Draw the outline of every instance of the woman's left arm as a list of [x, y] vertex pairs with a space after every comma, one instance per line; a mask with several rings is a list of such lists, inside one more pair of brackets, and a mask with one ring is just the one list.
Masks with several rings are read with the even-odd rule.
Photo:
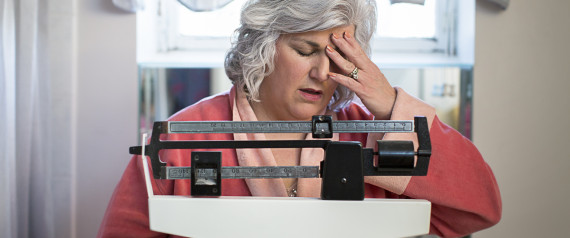
[[[501, 198], [493, 173], [476, 148], [469, 140], [453, 129], [438, 120], [434, 109], [419, 100], [408, 95], [402, 90], [397, 90], [391, 86], [380, 70], [367, 56], [353, 37], [346, 32], [343, 36], [332, 35], [331, 40], [338, 48], [338, 52], [328, 45], [326, 50], [329, 58], [338, 66], [340, 73], [329, 72], [329, 78], [345, 86], [355, 92], [369, 112], [373, 114], [376, 119], [411, 120], [416, 115], [423, 115], [428, 118], [432, 148], [432, 154], [427, 176], [407, 177], [384, 177], [368, 178], [366, 182], [397, 194], [404, 198], [413, 198], [426, 199], [432, 202], [432, 211], [430, 232], [442, 236], [450, 236], [454, 237], [468, 234], [492, 226], [500, 220], [501, 214]], [[407, 140], [411, 137], [398, 133], [390, 133], [381, 138], [368, 137], [369, 146], [373, 145], [375, 140], [381, 139], [394, 140]], [[350, 74], [358, 67], [357, 78]]]
[[430, 229], [430, 233], [445, 237], [459, 237], [487, 228], [499, 222], [502, 210], [502, 204], [499, 189], [492, 171], [475, 146], [469, 140], [453, 129], [441, 122], [436, 116], [431, 125], [430, 132], [432, 151], [429, 168], [427, 176], [415, 176], [411, 177], [401, 197], [428, 199], [432, 204], [432, 211]]

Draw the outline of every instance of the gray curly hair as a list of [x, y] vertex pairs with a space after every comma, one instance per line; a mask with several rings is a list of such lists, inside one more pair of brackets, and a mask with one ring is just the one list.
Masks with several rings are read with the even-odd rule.
[[[242, 8], [240, 26], [235, 32], [231, 48], [226, 55], [225, 64], [226, 73], [234, 85], [244, 89], [248, 94], [249, 100], [258, 100], [260, 86], [264, 78], [272, 73], [275, 67], [274, 58], [276, 51], [276, 42], [281, 34], [298, 33], [313, 31], [320, 31], [351, 24], [355, 26], [355, 38], [366, 53], [370, 54], [370, 40], [376, 28], [376, 3], [372, 0], [250, 0]], [[328, 106], [334, 110], [344, 107], [353, 99], [354, 92], [339, 84]]]

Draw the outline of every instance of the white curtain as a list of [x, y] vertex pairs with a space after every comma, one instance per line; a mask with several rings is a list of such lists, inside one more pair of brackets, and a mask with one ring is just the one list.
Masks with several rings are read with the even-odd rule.
[[13, 0], [0, 0], [0, 103], [0, 237], [17, 237], [16, 209], [16, 180], [15, 182], [16, 169], [15, 152], [16, 148], [15, 143], [15, 93], [15, 51], [14, 47], [15, 43], [15, 24], [13, 8]]
[[[70, 237], [70, 219], [72, 212], [70, 165], [71, 156], [59, 156], [70, 148], [59, 148], [63, 137], [67, 137], [66, 133], [60, 133], [58, 126], [61, 108], [68, 107], [69, 101], [62, 103], [54, 99], [71, 87], [55, 83], [61, 83], [61, 78], [54, 79], [53, 75], [60, 75], [59, 60], [53, 60], [60, 57], [54, 53], [54, 44], [61, 30], [51, 31], [62, 27], [55, 25], [54, 19], [62, 18], [62, 15], [51, 16], [57, 3], [61, 1], [27, 0], [0, 0], [0, 96], [0, 237]], [[63, 132], [70, 131], [64, 127]]]

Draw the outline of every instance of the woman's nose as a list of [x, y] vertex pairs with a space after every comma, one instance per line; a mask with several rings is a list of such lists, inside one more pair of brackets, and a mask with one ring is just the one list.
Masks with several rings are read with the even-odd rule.
[[314, 64], [311, 71], [311, 78], [313, 78], [319, 81], [324, 81], [328, 79], [328, 73], [330, 72], [330, 68], [331, 64], [330, 60], [326, 54], [323, 54], [323, 55], [315, 59]]

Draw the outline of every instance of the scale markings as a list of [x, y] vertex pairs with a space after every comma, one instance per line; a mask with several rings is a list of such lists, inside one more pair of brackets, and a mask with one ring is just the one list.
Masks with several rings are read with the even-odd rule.
[[[261, 121], [255, 122], [249, 121], [245, 122], [223, 121], [212, 121], [208, 122], [200, 121], [168, 121], [168, 133], [311, 133], [313, 129], [311, 122], [303, 121]], [[356, 120], [354, 121], [336, 121], [332, 122], [332, 129], [333, 133], [358, 133], [381, 132], [402, 133], [413, 132], [413, 121], [403, 120], [382, 120], [374, 121]], [[316, 123], [316, 130], [320, 130], [330, 131], [327, 123]]]
[[[222, 167], [221, 172], [221, 179], [246, 179], [269, 178], [319, 178], [319, 166], [271, 166], [263, 167], [259, 167]], [[191, 167], [166, 167], [166, 179], [191, 179]], [[216, 179], [217, 175], [216, 169], [210, 168], [199, 168], [195, 170], [195, 175], [197, 179]]]

